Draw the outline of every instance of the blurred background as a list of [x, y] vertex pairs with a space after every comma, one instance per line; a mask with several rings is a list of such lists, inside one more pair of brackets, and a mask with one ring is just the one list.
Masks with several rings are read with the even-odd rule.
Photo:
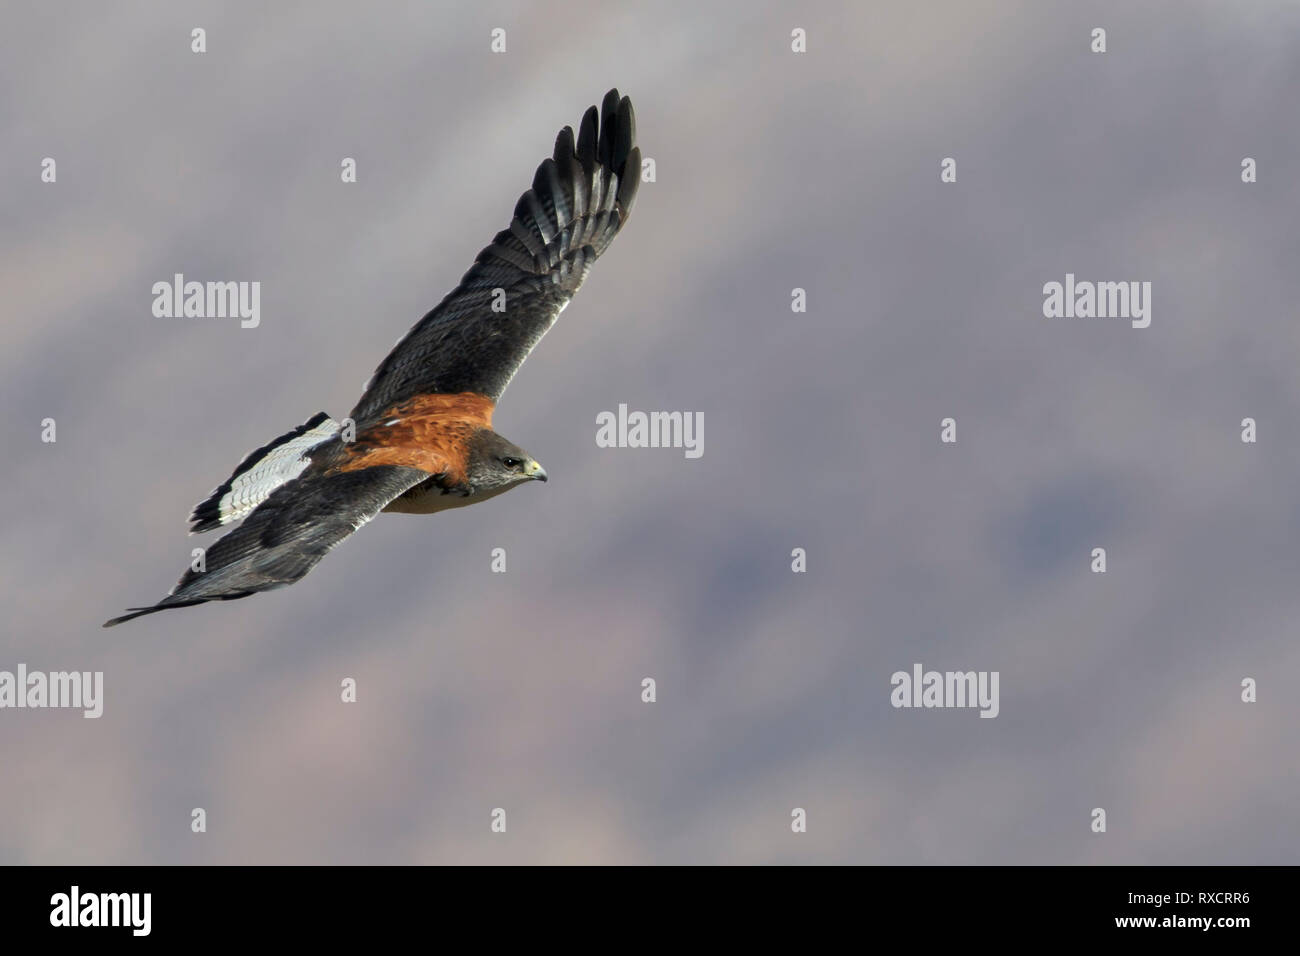
[[[1294, 863], [1299, 849], [1300, 383], [1297, 360], [1300, 9], [1288, 2], [1004, 3], [295, 3], [9, 4], [0, 45], [0, 492], [0, 669], [104, 671], [103, 718], [60, 709], [0, 711], [0, 863]], [[633, 97], [643, 153], [657, 162], [629, 224], [504, 396], [495, 426], [546, 464], [551, 482], [436, 518], [383, 514], [292, 589], [158, 615], [104, 632], [103, 619], [163, 596], [190, 561], [187, 513], [251, 450], [321, 410], [344, 416], [390, 345], [450, 289], [508, 217], [558, 132], [613, 85]], [[1000, 671], [1000, 715], [890, 707], [891, 673], [924, 667]], [[1151, 281], [1153, 322], [1043, 318], [1043, 284], [1065, 278]], [[192, 280], [261, 281], [261, 320], [154, 318], [151, 286], [180, 272]], [[595, 417], [618, 407], [704, 413], [704, 452], [597, 448]], [[1108, 573], [1090, 573], [1092, 548], [1107, 548]], [[939, 421], [951, 415], [959, 442], [940, 444]], [[357, 159], [358, 183], [340, 183], [342, 158]], [[1258, 420], [1258, 443], [1241, 443], [1242, 418]], [[791, 808], [807, 810], [808, 833], [791, 833]], [[1259, 681], [1258, 703], [1240, 702], [1244, 677]], [[1090, 53], [1092, 28], [1106, 28], [1108, 52]], [[1241, 183], [1242, 158], [1257, 160], [1259, 182]], [[1092, 808], [1107, 809], [1107, 833], [1090, 832]], [[508, 573], [491, 573], [491, 549], [506, 549]], [[944, 157], [957, 159], [957, 183], [939, 182]], [[343, 678], [357, 679], [358, 702], [339, 701]], [[193, 807], [207, 810], [207, 833], [190, 832]], [[190, 52], [192, 28], [206, 29], [207, 53]], [[791, 312], [792, 288], [807, 289], [807, 313]], [[57, 183], [40, 182], [43, 158], [57, 160]], [[657, 703], [641, 702], [642, 678], [657, 680]], [[790, 571], [795, 547], [807, 549], [807, 574]], [[490, 832], [495, 807], [507, 810], [507, 834]], [[57, 443], [41, 443], [43, 418], [57, 420]], [[807, 53], [791, 52], [792, 29], [807, 31]]]

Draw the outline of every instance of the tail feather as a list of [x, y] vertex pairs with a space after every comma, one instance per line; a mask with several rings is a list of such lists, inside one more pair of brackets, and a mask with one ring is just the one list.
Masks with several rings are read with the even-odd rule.
[[310, 462], [305, 453], [337, 433], [340, 424], [321, 411], [301, 425], [247, 455], [230, 477], [194, 508], [190, 517], [192, 534], [209, 531], [248, 515], [277, 488], [300, 475]]

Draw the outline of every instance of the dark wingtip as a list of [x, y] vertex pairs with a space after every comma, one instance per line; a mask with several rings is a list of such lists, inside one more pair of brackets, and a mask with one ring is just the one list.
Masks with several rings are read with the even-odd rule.
[[613, 88], [605, 95], [601, 108], [599, 139], [597, 151], [599, 163], [619, 177], [619, 184], [616, 198], [623, 207], [624, 217], [630, 212], [640, 180], [640, 152], [636, 145], [636, 131], [635, 114], [629, 97], [620, 95], [617, 88]]
[[629, 97], [625, 96], [620, 100], [619, 117], [619, 127], [620, 141], [623, 145], [623, 156], [627, 155], [635, 144], [636, 132], [635, 114]]
[[166, 605], [158, 605], [145, 608], [134, 608], [128, 609], [128, 613], [111, 619], [105, 622], [102, 626], [104, 628], [109, 628], [136, 618], [165, 609]]
[[624, 217], [630, 214], [637, 192], [640, 181], [641, 169], [641, 158], [639, 148], [633, 147], [628, 154], [626, 162], [626, 169], [620, 173], [620, 180], [617, 195], [617, 200], [622, 207]]
[[597, 134], [599, 115], [597, 108], [593, 105], [586, 111], [580, 124], [576, 154], [584, 169], [585, 174], [589, 177], [594, 169], [596, 160]]
[[153, 606], [127, 609], [129, 613], [111, 619], [102, 624], [104, 628], [112, 627], [130, 620], [143, 616], [166, 610], [195, 606], [215, 599], [224, 600], [247, 596], [253, 592], [243, 592], [232, 596], [202, 597], [187, 599], [182, 599], [173, 594]]
[[639, 178], [639, 152], [637, 165], [636, 176], [628, 177], [629, 161], [636, 146], [636, 131], [635, 114], [629, 97], [620, 95], [617, 88], [613, 88], [605, 96], [601, 106], [600, 115], [599, 140], [596, 151], [599, 163], [620, 176], [624, 180]]
[[602, 120], [613, 115], [618, 111], [622, 98], [616, 86], [607, 91], [603, 99], [601, 109], [601, 116]]
[[557, 136], [553, 156], [555, 163], [562, 169], [567, 170], [569, 163], [576, 155], [575, 139], [572, 127], [565, 125]]
[[601, 165], [610, 169], [616, 169], [615, 160], [616, 131], [618, 124], [618, 113], [620, 98], [616, 88], [611, 90], [605, 95], [600, 112], [600, 129], [597, 158]]

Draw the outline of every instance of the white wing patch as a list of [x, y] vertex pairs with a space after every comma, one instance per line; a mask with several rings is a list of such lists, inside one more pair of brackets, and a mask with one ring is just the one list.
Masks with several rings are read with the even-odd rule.
[[216, 502], [219, 524], [224, 525], [247, 516], [279, 487], [299, 476], [311, 463], [306, 451], [337, 434], [340, 424], [329, 417], [314, 427], [291, 439], [271, 448], [249, 467], [233, 476], [228, 483], [229, 487]]

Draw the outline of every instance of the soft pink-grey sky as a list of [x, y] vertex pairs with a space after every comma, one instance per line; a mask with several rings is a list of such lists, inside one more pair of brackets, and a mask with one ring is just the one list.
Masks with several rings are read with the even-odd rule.
[[[104, 671], [104, 717], [57, 710], [0, 710], [0, 863], [684, 862], [1039, 863], [1294, 863], [1299, 849], [1300, 384], [1297, 363], [1300, 10], [1288, 3], [1156, 3], [498, 3], [10, 5], [0, 40], [0, 484], [9, 507], [0, 534], [0, 668]], [[321, 410], [343, 416], [390, 345], [454, 284], [511, 212], [558, 131], [615, 84], [634, 100], [642, 151], [657, 162], [629, 224], [503, 397], [495, 425], [546, 464], [551, 481], [438, 517], [380, 516], [294, 587], [239, 602], [168, 612], [104, 632], [103, 619], [164, 595], [190, 559], [185, 515], [250, 450]], [[890, 675], [913, 666], [1000, 672], [1000, 714], [892, 709]], [[1065, 277], [1152, 282], [1152, 324], [1044, 318], [1042, 285]], [[261, 281], [262, 321], [154, 318], [150, 286], [180, 271], [190, 279]], [[595, 417], [618, 406], [703, 412], [705, 452], [597, 448]], [[340, 183], [342, 157], [357, 159], [359, 182]], [[1108, 53], [1089, 52], [1092, 28], [1107, 29]], [[939, 421], [952, 416], [959, 442], [940, 444]], [[1089, 572], [1092, 548], [1107, 548], [1107, 573]], [[792, 548], [807, 549], [808, 573], [790, 573]], [[807, 809], [808, 833], [791, 833], [791, 808]], [[1242, 418], [1258, 420], [1259, 442], [1240, 442]], [[339, 701], [342, 678], [357, 679], [358, 703]], [[1258, 703], [1239, 701], [1244, 677], [1259, 681]], [[957, 159], [957, 183], [939, 182], [942, 158]], [[1090, 832], [1091, 808], [1107, 809], [1107, 833]], [[791, 29], [807, 30], [807, 54], [790, 52]], [[508, 573], [491, 573], [492, 548], [506, 548]], [[192, 28], [207, 30], [207, 53], [190, 53]], [[793, 287], [807, 289], [808, 312], [790, 312]], [[193, 807], [207, 810], [207, 833], [190, 833]], [[1258, 161], [1259, 182], [1240, 182], [1245, 156]], [[492, 28], [506, 29], [507, 53], [490, 53]], [[42, 158], [57, 160], [57, 183], [40, 182]], [[57, 420], [57, 443], [41, 443], [42, 419]], [[507, 833], [490, 832], [494, 807], [507, 810]], [[657, 680], [658, 702], [640, 701], [645, 676]]]

